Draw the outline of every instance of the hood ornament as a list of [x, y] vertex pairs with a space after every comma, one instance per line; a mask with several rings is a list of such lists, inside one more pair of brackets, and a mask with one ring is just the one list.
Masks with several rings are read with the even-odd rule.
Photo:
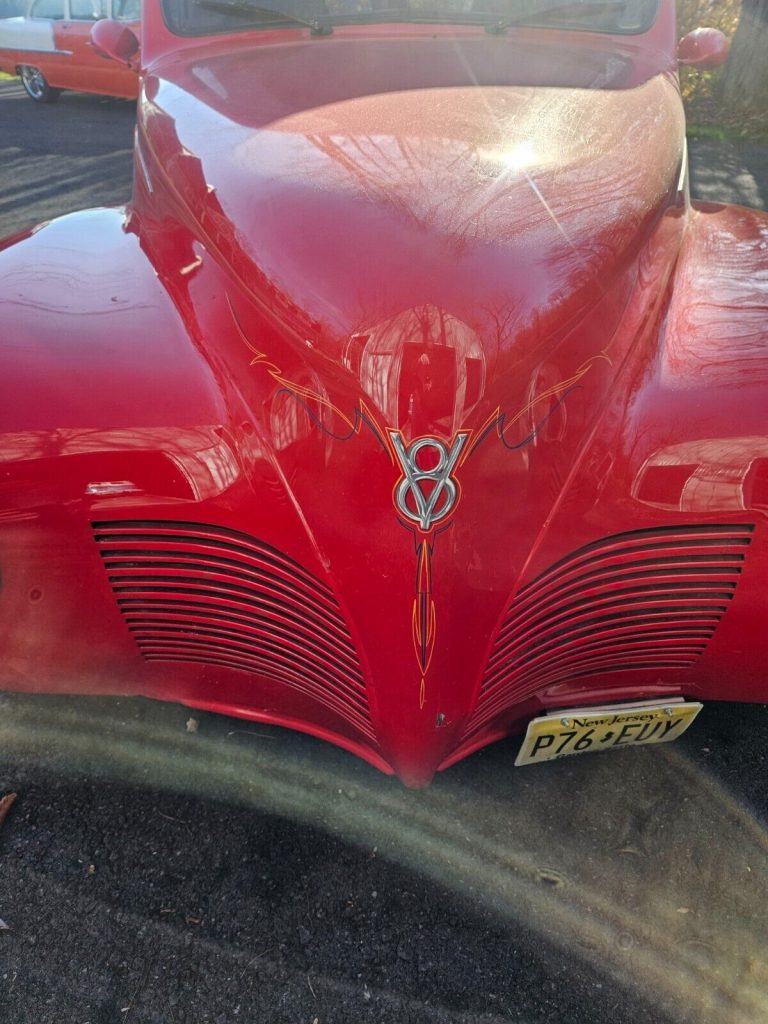
[[399, 431], [389, 430], [389, 438], [403, 474], [394, 491], [395, 505], [402, 516], [411, 522], [416, 523], [422, 532], [428, 533], [434, 525], [448, 516], [453, 509], [459, 496], [459, 486], [452, 474], [458, 463], [463, 450], [470, 435], [470, 431], [461, 431], [456, 434], [451, 447], [438, 438], [429, 436], [417, 438], [407, 448]]

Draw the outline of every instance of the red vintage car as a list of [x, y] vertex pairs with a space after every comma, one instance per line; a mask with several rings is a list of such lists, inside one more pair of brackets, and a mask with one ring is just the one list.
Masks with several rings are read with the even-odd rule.
[[33, 0], [27, 16], [0, 19], [0, 71], [19, 76], [28, 95], [38, 103], [55, 103], [63, 90], [73, 90], [133, 99], [138, 95], [138, 60], [116, 62], [108, 59], [91, 44], [90, 31], [96, 21], [103, 19], [115, 20], [126, 25], [133, 33], [139, 32], [140, 0]]
[[[705, 701], [768, 701], [765, 583], [768, 563], [768, 216], [747, 209], [690, 203], [678, 61], [713, 67], [726, 57], [723, 36], [703, 29], [677, 44], [672, 1], [555, 2], [548, 0], [408, 0], [381, 8], [372, 0], [309, 0], [267, 8], [250, 0], [145, 0], [134, 192], [128, 208], [71, 214], [7, 242], [0, 254], [0, 459], [0, 685], [7, 690], [144, 695], [297, 729], [326, 738], [414, 787], [486, 744], [527, 728], [519, 763], [676, 737]], [[93, 44], [124, 64], [133, 60], [140, 42], [127, 26], [104, 20], [93, 26]]]

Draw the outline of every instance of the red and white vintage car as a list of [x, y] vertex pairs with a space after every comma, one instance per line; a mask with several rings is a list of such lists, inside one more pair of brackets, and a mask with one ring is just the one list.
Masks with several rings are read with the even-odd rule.
[[138, 96], [138, 60], [119, 63], [108, 59], [91, 44], [90, 33], [95, 22], [102, 19], [116, 20], [135, 33], [139, 33], [140, 0], [33, 0], [27, 17], [0, 18], [0, 71], [19, 76], [28, 95], [37, 102], [46, 103], [55, 102], [63, 90], [83, 91], [131, 99]]
[[[127, 208], [69, 215], [7, 242], [0, 254], [0, 686], [15, 691], [139, 694], [302, 730], [332, 741], [414, 786], [494, 740], [529, 727], [519, 762], [674, 738], [707, 700], [768, 701], [765, 592], [768, 556], [768, 217], [758, 211], [690, 203], [678, 61], [712, 67], [726, 56], [723, 36], [703, 29], [677, 44], [672, 0], [407, 0], [380, 8], [374, 0], [274, 0], [145, 0], [133, 197]], [[126, 26], [102, 20], [93, 27], [93, 44], [123, 63], [133, 60], [140, 42]]]

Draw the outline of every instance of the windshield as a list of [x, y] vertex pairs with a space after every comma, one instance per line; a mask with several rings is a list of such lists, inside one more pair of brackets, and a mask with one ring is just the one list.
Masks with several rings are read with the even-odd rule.
[[517, 24], [609, 33], [639, 33], [648, 31], [656, 16], [660, 0], [481, 0], [163, 0], [164, 17], [171, 31], [185, 36], [250, 30], [297, 23], [320, 24], [329, 29], [334, 25], [357, 23], [411, 22], [457, 24], [485, 24], [500, 29]]

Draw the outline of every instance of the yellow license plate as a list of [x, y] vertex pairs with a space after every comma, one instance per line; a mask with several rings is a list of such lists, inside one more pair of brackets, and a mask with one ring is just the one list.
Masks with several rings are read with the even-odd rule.
[[703, 706], [697, 702], [685, 702], [677, 698], [664, 703], [638, 703], [562, 711], [534, 719], [529, 723], [525, 738], [515, 762], [516, 766], [545, 762], [571, 755], [655, 743], [667, 742], [677, 738], [689, 727]]

